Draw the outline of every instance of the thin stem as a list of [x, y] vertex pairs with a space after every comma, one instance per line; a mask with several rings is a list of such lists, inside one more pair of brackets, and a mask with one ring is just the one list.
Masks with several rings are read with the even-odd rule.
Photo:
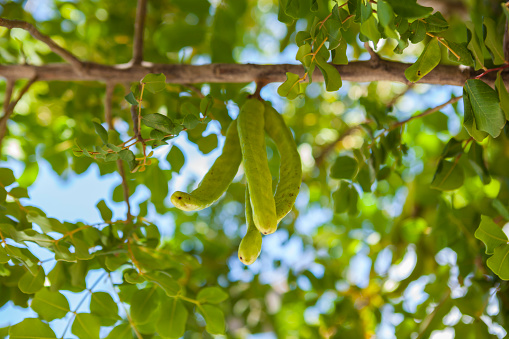
[[83, 62], [78, 59], [75, 55], [65, 49], [61, 47], [53, 41], [50, 37], [43, 34], [39, 31], [31, 24], [27, 22], [19, 20], [12, 20], [0, 18], [0, 25], [9, 29], [16, 28], [24, 29], [30, 33], [34, 38], [43, 42], [55, 53], [71, 64], [77, 71], [81, 72], [84, 68]]
[[132, 319], [131, 318], [129, 313], [125, 305], [120, 296], [116, 290], [116, 289], [111, 276], [111, 273], [108, 273], [108, 277], [110, 281], [112, 288], [113, 291], [116, 295], [126, 315], [128, 321], [131, 327], [135, 333], [138, 339], [143, 339], [143, 338], [137, 329]]
[[12, 96], [15, 83], [15, 80], [11, 79], [7, 79], [6, 86], [4, 102], [4, 116], [7, 112], [7, 109], [11, 101]]
[[5, 113], [0, 119], [0, 154], [1, 152], [1, 148], [3, 140], [7, 132], [7, 122], [12, 114], [14, 109], [17, 104], [35, 81], [37, 81], [37, 74], [29, 80], [21, 90], [17, 98], [9, 103], [5, 108]]
[[143, 48], [144, 38], [143, 40], [147, 4], [147, 0], [138, 0], [137, 7], [135, 26], [134, 38], [133, 47], [133, 56], [131, 62], [132, 65], [138, 65], [142, 63], [143, 57]]

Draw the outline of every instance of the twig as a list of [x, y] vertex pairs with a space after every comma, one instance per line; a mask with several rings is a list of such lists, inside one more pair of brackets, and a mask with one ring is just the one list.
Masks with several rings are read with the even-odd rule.
[[356, 131], [361, 129], [363, 124], [369, 123], [371, 121], [367, 121], [365, 122], [360, 124], [352, 127], [348, 129], [343, 133], [335, 140], [329, 144], [324, 147], [321, 152], [316, 158], [315, 156], [315, 162], [316, 166], [320, 166], [321, 164], [325, 159], [328, 154], [335, 148], [337, 144], [344, 140], [346, 137], [351, 135]]
[[436, 107], [429, 109], [422, 113], [399, 122], [394, 123], [389, 129], [389, 131], [391, 131], [413, 120], [421, 118], [434, 113], [451, 104], [453, 104], [457, 102], [462, 99], [462, 96], [457, 96], [459, 97], [454, 97], [449, 100], [443, 104], [440, 105]]
[[392, 98], [391, 101], [387, 104], [387, 108], [390, 108], [394, 106], [400, 98], [407, 94], [415, 85], [417, 83], [410, 83], [405, 90]]
[[134, 40], [133, 45], [133, 55], [132, 59], [130, 63], [132, 65], [140, 65], [143, 59], [143, 41], [146, 12], [147, 4], [147, 0], [138, 0], [135, 24]]
[[416, 339], [422, 339], [432, 321], [440, 309], [450, 297], [451, 292], [449, 289], [443, 296], [439, 303], [434, 309], [421, 323], [418, 336]]
[[112, 288], [118, 299], [126, 315], [128, 321], [131, 327], [135, 333], [137, 338], [139, 339], [143, 339], [143, 338], [137, 329], [133, 321], [130, 316], [128, 311], [123, 301], [117, 291], [111, 277], [111, 273], [108, 273], [108, 275]]
[[48, 45], [51, 50], [73, 66], [77, 71], [81, 73], [84, 68], [84, 64], [74, 55], [70, 52], [56, 44], [50, 37], [43, 34], [39, 31], [31, 24], [27, 22], [19, 20], [12, 20], [0, 18], [0, 25], [9, 29], [16, 28], [24, 29], [30, 33], [34, 38], [43, 42]]
[[[112, 108], [112, 101], [115, 84], [110, 82], [106, 83], [105, 106], [105, 119], [108, 125], [109, 131], [114, 129], [113, 123]], [[122, 179], [122, 183], [124, 199], [126, 203], [127, 209], [127, 219], [129, 222], [132, 218], [129, 198], [130, 197], [129, 193], [129, 189], [127, 181], [127, 177], [126, 177], [122, 160], [118, 158], [117, 165], [118, 171]]]
[[14, 87], [15, 81], [16, 80], [11, 79], [7, 79], [6, 86], [4, 102], [4, 115], [6, 115], [8, 107], [10, 103]]
[[380, 63], [380, 59], [381, 60], [378, 54], [370, 47], [369, 42], [366, 42], [365, 41], [364, 46], [369, 54], [370, 54], [370, 60], [369, 60], [373, 68], [375, 68], [379, 67]]
[[[29, 89], [34, 82], [37, 81], [37, 75], [29, 80], [21, 90], [16, 99], [12, 101], [6, 106], [4, 115], [0, 119], [0, 154], [1, 150], [2, 143], [7, 131], [7, 122], [12, 114], [15, 107], [22, 97]], [[7, 98], [7, 92], [6, 95]]]
[[413, 120], [425, 117], [436, 112], [449, 105], [457, 102], [462, 99], [462, 95], [458, 97], [454, 97], [449, 100], [443, 104], [440, 105], [433, 108], [431, 108], [422, 113], [415, 116], [413, 116], [405, 120], [397, 122], [391, 125], [380, 133], [373, 139], [368, 147], [369, 148], [373, 145], [376, 140], [380, 138], [384, 134], [394, 130], [395, 129], [404, 125]]

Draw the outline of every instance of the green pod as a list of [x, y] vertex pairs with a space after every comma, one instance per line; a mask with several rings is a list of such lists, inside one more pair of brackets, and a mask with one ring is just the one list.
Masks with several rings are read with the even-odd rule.
[[265, 129], [270, 138], [274, 141], [278, 150], [280, 157], [279, 180], [275, 194], [276, 214], [278, 224], [291, 210], [299, 192], [302, 181], [302, 168], [301, 161], [294, 138], [290, 130], [284, 121], [283, 117], [272, 107], [270, 103], [265, 102]]
[[227, 131], [225, 142], [222, 153], [216, 160], [196, 189], [190, 193], [177, 191], [171, 195], [171, 202], [178, 208], [185, 211], [194, 211], [203, 209], [208, 207], [218, 200], [227, 189], [234, 178], [242, 161], [242, 156], [237, 128], [237, 121], [233, 120]]
[[262, 236], [260, 232], [254, 224], [253, 215], [250, 199], [249, 189], [246, 185], [246, 197], [245, 201], [246, 219], [247, 231], [239, 246], [238, 255], [240, 261], [246, 265], [249, 265], [255, 262], [259, 255], [261, 251], [262, 241]]
[[253, 219], [258, 230], [264, 234], [274, 233], [277, 228], [276, 208], [274, 198], [272, 191], [272, 178], [269, 169], [266, 150], [264, 127], [264, 112], [265, 108], [263, 103], [256, 99], [248, 99], [242, 107], [238, 116], [238, 130], [242, 153], [242, 160], [246, 178], [250, 192], [250, 199], [253, 211]]

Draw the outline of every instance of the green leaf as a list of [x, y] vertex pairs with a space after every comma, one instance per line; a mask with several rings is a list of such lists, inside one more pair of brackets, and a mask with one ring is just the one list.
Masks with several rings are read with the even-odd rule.
[[509, 220], [509, 210], [499, 199], [495, 199], [492, 201], [492, 205], [495, 209], [505, 220]]
[[296, 60], [300, 61], [306, 69], [310, 67], [311, 67], [312, 54], [311, 56], [312, 49], [310, 44], [304, 44], [299, 47], [299, 48], [296, 54]]
[[296, 33], [295, 39], [296, 43], [299, 47], [307, 43], [307, 42], [312, 40], [310, 33], [307, 31], [300, 31]]
[[9, 193], [12, 196], [18, 199], [25, 198], [29, 198], [28, 192], [26, 188], [22, 187], [16, 187], [12, 189], [11, 189]]
[[34, 298], [30, 306], [41, 318], [47, 321], [51, 321], [55, 319], [59, 319], [65, 317], [70, 310], [68, 302], [64, 295], [58, 292], [50, 292], [47, 288], [43, 288], [35, 294]]
[[423, 21], [417, 20], [411, 24], [409, 29], [412, 33], [410, 37], [410, 41], [415, 44], [416, 44], [422, 41], [426, 36], [426, 25]]
[[217, 135], [213, 133], [201, 138], [196, 142], [200, 151], [204, 154], [208, 154], [209, 153], [213, 150], [217, 148], [218, 144], [218, 140]]
[[430, 187], [438, 190], [447, 191], [454, 190], [462, 186], [464, 181], [464, 174], [463, 169], [459, 166], [457, 161], [442, 160], [440, 161], [436, 171], [432, 182]]
[[214, 103], [214, 101], [213, 97], [209, 94], [202, 99], [201, 98], [200, 105], [200, 112], [204, 115], [202, 116], [206, 116], [209, 114]]
[[378, 29], [378, 22], [374, 16], [370, 16], [366, 21], [362, 22], [360, 29], [361, 33], [365, 35], [370, 40], [374, 42], [375, 46], [376, 46], [378, 42], [381, 37], [381, 33]]
[[479, 226], [475, 232], [475, 237], [480, 240], [485, 244], [486, 248], [485, 254], [494, 254], [496, 248], [501, 245], [508, 244], [509, 240], [505, 234], [499, 226], [493, 222], [491, 218], [483, 215], [481, 218], [481, 222]]
[[44, 270], [40, 266], [35, 275], [33, 275], [30, 271], [26, 271], [20, 279], [18, 283], [18, 286], [21, 291], [26, 294], [31, 294], [36, 292], [40, 290], [44, 286], [45, 276]]
[[346, 53], [347, 51], [347, 46], [346, 41], [342, 38], [339, 46], [334, 50], [333, 51], [333, 57], [332, 62], [333, 64], [342, 65], [347, 65], [348, 63], [348, 58]]
[[[497, 137], [500, 133], [505, 124], [506, 119], [499, 105], [499, 100], [497, 92], [488, 85], [482, 81], [477, 79], [468, 79], [464, 86], [464, 91], [467, 93], [476, 127], [478, 130], [486, 132], [493, 137]], [[467, 120], [467, 116], [465, 111], [465, 119], [464, 123], [466, 127], [472, 123]]]
[[105, 339], [132, 339], [133, 337], [132, 329], [130, 324], [128, 323], [122, 323], [113, 328], [113, 329], [108, 335]]
[[206, 330], [211, 334], [225, 334], [225, 321], [223, 312], [219, 308], [215, 306], [205, 304], [197, 307], [200, 313], [204, 318], [206, 322]]
[[156, 292], [156, 288], [154, 287], [152, 288], [147, 288], [135, 291], [132, 296], [131, 303], [131, 307], [130, 311], [132, 320], [137, 324], [144, 324], [148, 322], [151, 316], [156, 309], [159, 303], [159, 298]]
[[167, 134], [177, 135], [182, 129], [182, 126], [174, 123], [173, 121], [166, 116], [158, 113], [151, 113], [153, 114], [148, 114], [142, 117], [142, 120], [145, 125], [161, 131]]
[[171, 277], [168, 273], [161, 271], [155, 272], [145, 273], [143, 276], [145, 279], [156, 284], [164, 290], [166, 294], [170, 297], [176, 296], [181, 290], [181, 287], [176, 280]]
[[489, 184], [491, 180], [490, 174], [485, 164], [484, 155], [484, 151], [483, 146], [479, 145], [480, 144], [474, 142], [469, 150], [468, 155], [469, 163], [480, 178], [484, 185]]
[[138, 102], [135, 97], [133, 93], [134, 92], [128, 92], [130, 93], [125, 96], [126, 101], [132, 105], [136, 106], [137, 104], [138, 106]]
[[99, 320], [95, 315], [88, 313], [77, 313], [72, 325], [71, 330], [72, 333], [81, 339], [99, 339], [100, 327], [101, 326]]
[[12, 339], [55, 339], [57, 338], [55, 334], [49, 325], [36, 318], [27, 318], [17, 324], [10, 327], [9, 332], [9, 338]]
[[472, 105], [469, 97], [467, 92], [464, 87], [463, 90], [464, 114], [464, 122], [463, 124], [468, 133], [478, 142], [480, 142], [485, 139], [488, 135], [488, 133], [478, 130], [474, 117]]
[[495, 87], [499, 96], [500, 106], [503, 111], [505, 115], [506, 120], [509, 119], [509, 93], [502, 78], [501, 73], [497, 73], [497, 78], [495, 83]]
[[460, 44], [450, 41], [446, 39], [441, 40], [448, 46], [448, 60], [459, 63], [466, 66], [474, 67], [474, 61], [471, 53], [467, 47], [467, 43], [460, 43]]
[[425, 7], [420, 5], [416, 3], [416, 0], [386, 0], [392, 7], [395, 13], [400, 16], [404, 18], [412, 20], [419, 19], [426, 17], [433, 12], [433, 8], [429, 7]]
[[183, 126], [187, 129], [189, 130], [195, 128], [200, 122], [198, 118], [192, 114], [187, 114], [189, 115], [186, 115], [183, 122]]
[[336, 179], [344, 179], [353, 180], [357, 174], [358, 168], [358, 164], [356, 159], [349, 156], [339, 156], [335, 161], [331, 168], [330, 173], [330, 177]]
[[499, 246], [494, 249], [494, 253], [487, 261], [487, 266], [496, 274], [503, 280], [509, 280], [509, 244], [504, 244]]
[[484, 41], [486, 46], [490, 52], [493, 60], [494, 64], [499, 65], [504, 63], [505, 61], [503, 47], [502, 43], [502, 39], [504, 32], [497, 32], [496, 24], [494, 20], [488, 17], [484, 17], [483, 31], [485, 36]]
[[1, 245], [0, 248], [0, 264], [7, 263], [9, 260], [10, 259], [5, 250]]
[[15, 178], [12, 170], [8, 168], [0, 168], [0, 183], [5, 187], [10, 185], [14, 183], [15, 182]]
[[130, 150], [126, 149], [119, 151], [119, 155], [121, 159], [127, 162], [130, 162], [135, 160], [135, 156], [133, 152]]
[[480, 42], [476, 32], [474, 24], [471, 22], [466, 22], [467, 30], [467, 47], [471, 52], [473, 56], [475, 66], [475, 70], [478, 70], [484, 67], [484, 57]]
[[449, 24], [448, 23], [445, 19], [440, 12], [436, 12], [423, 20], [426, 24], [426, 31], [432, 33], [436, 33], [444, 31], [448, 29], [449, 28]]
[[179, 173], [181, 169], [185, 163], [185, 158], [183, 152], [175, 145], [173, 145], [168, 154], [166, 158], [170, 165], [172, 171]]
[[166, 85], [166, 77], [163, 73], [157, 74], [148, 73], [141, 81], [141, 83], [145, 84], [145, 89], [146, 89], [152, 93], [156, 93], [165, 89]]
[[286, 75], [287, 80], [281, 84], [278, 88], [277, 92], [281, 97], [285, 97], [291, 100], [295, 99], [300, 93], [300, 83], [299, 85], [300, 78], [298, 75], [293, 73], [287, 72]]
[[387, 2], [388, 1], [380, 0], [377, 3], [377, 11], [378, 17], [380, 24], [384, 27], [388, 27], [394, 20], [394, 12], [392, 8]]
[[106, 130], [100, 123], [101, 122], [94, 121], [93, 122], [96, 132], [99, 136], [104, 144], [107, 144], [108, 142], [108, 134]]
[[299, 18], [300, 4], [300, 0], [286, 0], [286, 2], [285, 13], [292, 18], [297, 19]]
[[107, 222], [109, 222], [112, 220], [113, 214], [111, 210], [109, 209], [104, 200], [101, 200], [96, 206], [100, 213], [103, 220]]
[[412, 82], [416, 82], [426, 75], [438, 65], [441, 59], [441, 53], [438, 41], [436, 39], [432, 39], [426, 46], [420, 56], [414, 64], [405, 70], [405, 76], [408, 80]]
[[121, 318], [118, 314], [118, 308], [117, 304], [113, 299], [109, 293], [103, 292], [95, 292], [91, 294], [90, 309], [91, 313], [97, 316], [102, 325], [107, 326], [111, 326], [115, 324], [117, 320], [120, 320]]
[[218, 287], [208, 287], [201, 290], [200, 291], [197, 296], [197, 300], [201, 303], [211, 303], [216, 304], [221, 302], [227, 299], [228, 298], [228, 294]]
[[160, 318], [156, 324], [156, 329], [159, 335], [166, 338], [179, 338], [183, 336], [185, 331], [188, 314], [187, 310], [181, 301], [177, 298], [172, 298], [171, 302], [165, 301], [161, 304]]
[[191, 115], [198, 119], [200, 118], [200, 110], [192, 103], [188, 101], [184, 103], [183, 103], [181, 107], [181, 112], [183, 116], [190, 115]]
[[324, 77], [325, 82], [327, 91], [337, 91], [342, 86], [342, 82], [341, 77], [339, 73], [335, 67], [327, 63], [322, 57], [317, 55], [315, 59], [318, 66]]
[[341, 34], [341, 30], [342, 25], [341, 21], [337, 20], [332, 17], [325, 22], [324, 28], [326, 31], [327, 36], [329, 44], [328, 50], [332, 50], [339, 46], [342, 35]]

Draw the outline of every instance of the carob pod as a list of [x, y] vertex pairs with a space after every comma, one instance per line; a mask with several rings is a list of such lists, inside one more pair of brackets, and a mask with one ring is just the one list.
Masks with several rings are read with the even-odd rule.
[[177, 191], [171, 195], [171, 202], [178, 208], [185, 211], [197, 211], [208, 207], [218, 200], [227, 189], [234, 178], [242, 161], [242, 156], [236, 120], [233, 120], [228, 128], [222, 154], [218, 157], [197, 188], [190, 193]]
[[285, 123], [283, 118], [272, 106], [269, 102], [265, 102], [265, 129], [270, 138], [274, 141], [278, 150], [280, 157], [279, 180], [274, 198], [276, 206], [276, 214], [278, 224], [291, 210], [299, 192], [302, 181], [302, 168], [301, 161], [294, 138], [289, 128]]
[[246, 178], [250, 192], [250, 199], [253, 212], [253, 219], [258, 230], [264, 234], [274, 233], [277, 228], [277, 222], [275, 202], [272, 192], [272, 178], [269, 169], [266, 150], [264, 127], [264, 115], [265, 107], [263, 103], [256, 99], [248, 99], [241, 108], [237, 119], [238, 123], [238, 130], [242, 153], [242, 160]]
[[262, 236], [260, 232], [257, 228], [254, 223], [252, 210], [250, 201], [249, 186], [246, 186], [246, 196], [245, 203], [246, 205], [245, 210], [247, 230], [246, 234], [242, 240], [239, 246], [238, 255], [240, 261], [246, 265], [249, 265], [255, 262], [259, 255], [261, 250], [262, 242]]

